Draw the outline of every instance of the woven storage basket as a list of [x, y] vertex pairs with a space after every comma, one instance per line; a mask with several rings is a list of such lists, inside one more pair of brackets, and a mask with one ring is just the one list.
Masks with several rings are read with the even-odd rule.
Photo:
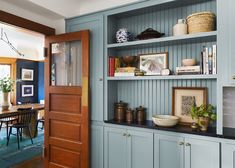
[[191, 15], [190, 15], [186, 18], [188, 26], [188, 32], [189, 34], [194, 33], [202, 32], [206, 32], [215, 30], [215, 22], [216, 17], [214, 13], [210, 12], [202, 12], [198, 13], [195, 13]]

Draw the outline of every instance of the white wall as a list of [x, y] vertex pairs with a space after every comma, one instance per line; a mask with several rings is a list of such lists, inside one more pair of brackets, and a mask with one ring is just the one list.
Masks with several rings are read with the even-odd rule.
[[24, 9], [18, 6], [11, 3], [9, 3], [5, 1], [0, 0], [0, 10], [2, 10], [9, 13], [25, 18], [35, 22], [43, 24], [56, 29], [57, 34], [66, 32], [65, 31], [65, 20], [61, 17], [60, 19], [55, 17], [54, 18], [46, 17], [36, 13], [29, 10]]

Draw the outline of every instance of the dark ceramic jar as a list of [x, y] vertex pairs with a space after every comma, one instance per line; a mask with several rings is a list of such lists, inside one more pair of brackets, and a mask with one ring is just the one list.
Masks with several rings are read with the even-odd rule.
[[115, 110], [114, 119], [119, 122], [121, 122], [125, 121], [126, 116], [127, 104], [127, 103], [121, 101], [119, 102], [114, 104], [115, 108]]
[[136, 107], [136, 122], [142, 124], [140, 123], [144, 123], [146, 119], [146, 108], [145, 108], [141, 106], [140, 105], [137, 109]]

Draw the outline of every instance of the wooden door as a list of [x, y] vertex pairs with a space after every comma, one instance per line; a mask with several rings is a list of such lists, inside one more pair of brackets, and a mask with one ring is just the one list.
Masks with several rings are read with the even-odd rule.
[[77, 32], [59, 35], [46, 37], [46, 42], [47, 54], [45, 64], [45, 110], [45, 148], [44, 152], [45, 158], [45, 167], [56, 168], [89, 168], [89, 97], [88, 99], [89, 91], [89, 31], [87, 30]]
[[179, 136], [171, 136], [159, 134], [155, 134], [154, 137], [154, 149], [155, 153], [154, 158], [154, 168], [184, 168], [184, 138], [183, 138]]

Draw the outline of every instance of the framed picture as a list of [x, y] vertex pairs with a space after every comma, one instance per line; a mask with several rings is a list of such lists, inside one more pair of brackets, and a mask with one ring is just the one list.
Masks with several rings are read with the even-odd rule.
[[150, 54], [144, 55], [140, 55], [140, 70], [145, 71], [145, 75], [161, 75], [161, 71], [168, 68], [168, 52], [165, 52], [163, 53]]
[[34, 96], [34, 86], [32, 85], [22, 85], [22, 97], [29, 97]]
[[34, 70], [30, 69], [22, 69], [21, 77], [23, 81], [33, 81], [34, 79]]
[[188, 125], [186, 124], [191, 124], [193, 121], [190, 114], [191, 108], [194, 105], [199, 106], [203, 104], [207, 104], [207, 88], [203, 87], [173, 87], [173, 97], [172, 95], [173, 100], [173, 104], [172, 108], [173, 115], [180, 117], [180, 123], [183, 124]]

